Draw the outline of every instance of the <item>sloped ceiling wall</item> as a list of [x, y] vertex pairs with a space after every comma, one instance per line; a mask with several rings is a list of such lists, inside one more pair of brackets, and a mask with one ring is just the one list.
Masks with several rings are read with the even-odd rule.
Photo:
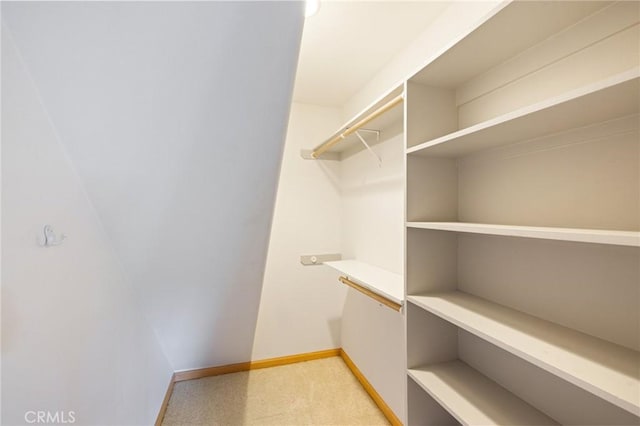
[[50, 115], [51, 120], [81, 179], [145, 311], [175, 371], [250, 360], [269, 232], [303, 22], [301, 2], [268, 2], [75, 2], [3, 3], [1, 13]]

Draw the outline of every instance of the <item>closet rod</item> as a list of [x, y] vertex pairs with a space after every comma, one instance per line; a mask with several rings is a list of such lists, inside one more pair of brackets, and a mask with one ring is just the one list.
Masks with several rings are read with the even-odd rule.
[[399, 95], [380, 107], [348, 128], [344, 131], [336, 135], [312, 151], [311, 156], [316, 159], [326, 151], [343, 139], [349, 136], [368, 123], [396, 106], [404, 100], [403, 94]]
[[386, 298], [350, 280], [346, 277], [341, 276], [337, 279], [343, 283], [353, 288], [383, 304], [388, 307], [397, 311], [401, 311], [402, 305], [401, 305]]

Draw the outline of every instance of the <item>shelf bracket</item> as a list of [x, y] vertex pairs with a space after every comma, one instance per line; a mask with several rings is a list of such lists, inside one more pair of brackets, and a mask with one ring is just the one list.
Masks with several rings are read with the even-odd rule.
[[357, 130], [361, 132], [375, 133], [376, 135], [376, 142], [379, 142], [380, 138], [381, 131], [379, 130], [373, 129], [361, 128]]
[[[359, 139], [366, 148], [378, 161], [378, 167], [381, 167], [382, 163], [382, 161], [381, 157], [372, 150], [363, 137], [358, 133], [362, 130], [356, 130], [354, 133]], [[379, 132], [378, 134], [378, 139], [379, 137]]]

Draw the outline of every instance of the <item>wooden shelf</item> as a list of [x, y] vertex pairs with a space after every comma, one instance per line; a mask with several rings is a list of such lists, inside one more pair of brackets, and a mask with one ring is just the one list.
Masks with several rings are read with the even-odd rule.
[[484, 376], [461, 361], [454, 361], [408, 370], [409, 376], [457, 420], [464, 425], [519, 425], [554, 425], [558, 423], [553, 420], [493, 381]]
[[452, 222], [451, 222], [407, 222], [407, 227], [412, 228], [470, 233], [528, 238], [544, 239], [614, 245], [640, 247], [640, 232], [628, 231], [581, 229], [575, 228], [566, 228], [519, 226]]
[[615, 405], [636, 415], [640, 415], [640, 353], [632, 350], [517, 311], [462, 292], [455, 292], [409, 296], [408, 301], [501, 348], [516, 355], [549, 372]]
[[402, 276], [357, 260], [342, 260], [338, 261], [325, 262], [324, 264], [336, 270], [358, 284], [381, 296], [388, 299], [397, 304], [403, 305], [404, 293], [404, 282]]
[[426, 142], [407, 149], [407, 154], [423, 156], [456, 157], [467, 155], [478, 151], [560, 132], [638, 113], [640, 109], [640, 70], [634, 69], [624, 73], [561, 95], [508, 113], [484, 122]]

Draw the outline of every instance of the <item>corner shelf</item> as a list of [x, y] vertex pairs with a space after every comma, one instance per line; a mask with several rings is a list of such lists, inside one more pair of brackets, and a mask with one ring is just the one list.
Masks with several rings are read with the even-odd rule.
[[635, 415], [640, 415], [640, 353], [632, 350], [482, 299], [465, 293], [454, 291], [454, 292], [409, 296], [407, 300], [417, 306], [557, 376]]
[[640, 232], [628, 231], [602, 230], [571, 228], [541, 227], [485, 224], [457, 222], [407, 222], [407, 227], [411, 228], [446, 231], [492, 235], [555, 240], [590, 243], [626, 246], [640, 247]]
[[408, 370], [408, 375], [455, 418], [464, 425], [478, 425], [482, 424], [505, 425], [523, 424], [530, 425], [554, 425], [559, 424], [493, 381], [478, 372], [461, 361], [451, 361]]
[[457, 157], [523, 140], [535, 138], [638, 113], [640, 109], [638, 98], [640, 91], [640, 70], [634, 69], [550, 99], [516, 110], [495, 118], [423, 143], [406, 150], [407, 154], [425, 156]]
[[391, 272], [357, 260], [341, 260], [337, 261], [325, 262], [324, 264], [336, 270], [363, 287], [399, 305], [403, 305], [404, 293], [404, 283], [402, 275], [396, 274]]

